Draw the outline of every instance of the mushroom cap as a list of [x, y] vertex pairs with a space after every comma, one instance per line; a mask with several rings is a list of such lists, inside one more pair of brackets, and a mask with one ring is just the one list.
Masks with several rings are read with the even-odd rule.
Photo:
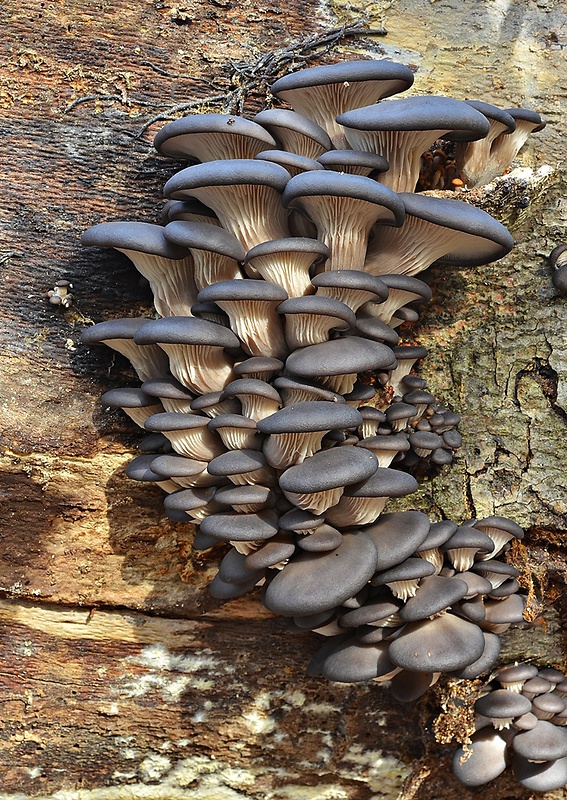
[[[506, 126], [507, 130], [501, 132], [505, 135], [513, 132], [516, 126], [514, 118], [506, 111], [488, 103], [482, 101], [469, 99], [464, 101], [468, 105], [482, 113], [488, 119]], [[470, 141], [469, 134], [466, 132], [455, 131], [442, 137], [455, 142], [465, 142]]]
[[419, 552], [422, 550], [438, 548], [442, 545], [454, 534], [458, 527], [457, 523], [447, 520], [442, 520], [442, 521], [431, 524], [426, 538], [421, 545], [417, 548], [415, 552]]
[[295, 544], [292, 537], [285, 534], [279, 533], [246, 556], [246, 565], [254, 569], [262, 569], [274, 567], [286, 561], [293, 556], [295, 549]]
[[376, 548], [376, 571], [386, 570], [411, 556], [419, 546], [426, 539], [430, 525], [429, 519], [425, 513], [411, 510], [412, 511], [397, 512], [381, 515], [378, 521], [372, 525], [365, 527], [364, 532], [373, 542]]
[[204, 472], [207, 466], [206, 462], [191, 459], [179, 454], [164, 454], [155, 456], [152, 466], [152, 470], [164, 478], [179, 478], [186, 477], [190, 478], [199, 475]]
[[473, 527], [485, 531], [491, 528], [497, 528], [520, 540], [524, 538], [524, 531], [518, 524], [507, 518], [500, 516], [490, 516], [479, 520], [475, 520]]
[[221, 454], [210, 461], [208, 465], [208, 470], [211, 475], [220, 476], [226, 476], [251, 472], [267, 466], [266, 460], [262, 453], [256, 450], [244, 449], [243, 450], [231, 451]]
[[103, 407], [118, 408], [142, 408], [156, 404], [156, 398], [147, 393], [140, 388], [115, 388], [104, 393], [101, 397], [101, 403]]
[[[344, 494], [348, 497], [356, 497], [360, 498], [367, 497], [402, 497], [418, 490], [418, 483], [413, 476], [399, 470], [382, 467], [378, 467], [374, 473], [367, 479], [346, 488]], [[424, 559], [418, 559], [420, 562]]]
[[297, 252], [298, 253], [308, 253], [313, 255], [313, 262], [319, 262], [329, 256], [329, 248], [322, 242], [318, 240], [305, 237], [289, 237], [281, 239], [273, 240], [260, 243], [249, 250], [246, 254], [243, 263], [247, 263], [256, 257], [281, 253]]
[[546, 127], [546, 123], [537, 112], [529, 109], [521, 108], [511, 108], [504, 110], [513, 117], [514, 120], [525, 121], [537, 126], [532, 130], [532, 133], [538, 132], [542, 130]]
[[513, 748], [515, 753], [531, 761], [550, 761], [567, 757], [567, 730], [545, 720], [540, 720], [535, 727], [530, 730], [519, 733], [514, 737]]
[[448, 613], [440, 616], [406, 625], [401, 635], [391, 643], [389, 650], [390, 658], [399, 666], [410, 671], [425, 672], [447, 672], [461, 669], [479, 658], [484, 650], [484, 638], [482, 632], [478, 626]]
[[332, 551], [323, 553], [301, 552], [294, 556], [269, 584], [265, 592], [264, 603], [269, 609], [285, 616], [299, 616], [321, 612], [335, 607], [354, 595], [367, 583], [374, 571], [374, 545], [361, 531], [357, 534], [345, 534], [340, 546]]
[[345, 197], [376, 204], [389, 210], [390, 214], [388, 223], [398, 227], [402, 225], [404, 218], [404, 204], [395, 192], [371, 179], [363, 176], [322, 170], [302, 173], [293, 177], [287, 184], [282, 195], [282, 202], [285, 207], [293, 206], [295, 201], [307, 196], [319, 196], [324, 195], [336, 197]]
[[189, 220], [202, 221], [200, 218], [204, 217], [214, 224], [218, 224], [218, 220], [214, 211], [200, 201], [195, 198], [187, 198], [185, 201], [179, 201], [169, 200], [164, 204], [161, 215], [161, 224], [165, 226], [170, 222], [177, 219], [184, 219]]
[[134, 480], [155, 482], [164, 480], [163, 476], [153, 471], [152, 464], [156, 457], [155, 454], [144, 454], [133, 459], [126, 465], [125, 472], [128, 477]]
[[305, 551], [312, 552], [326, 552], [334, 550], [342, 544], [343, 536], [338, 530], [330, 525], [321, 524], [313, 533], [300, 537], [297, 542], [297, 546]]
[[419, 558], [410, 557], [390, 568], [377, 574], [372, 580], [372, 584], [376, 586], [381, 586], [399, 581], [409, 581], [422, 579], [433, 575], [435, 568], [431, 563]]
[[221, 394], [219, 399], [222, 401], [232, 398], [248, 395], [253, 395], [267, 399], [279, 404], [281, 401], [281, 397], [271, 384], [259, 379], [251, 378], [239, 378], [227, 384]]
[[265, 301], [282, 302], [288, 298], [288, 294], [282, 287], [264, 280], [244, 279], [231, 279], [217, 282], [201, 289], [198, 295], [199, 302], [246, 301]]
[[453, 772], [456, 778], [467, 787], [476, 787], [487, 783], [497, 777], [506, 769], [507, 763], [506, 755], [507, 741], [498, 731], [492, 728], [484, 728], [473, 735], [471, 742], [466, 751], [463, 747], [458, 747], [453, 756]]
[[145, 429], [151, 432], [178, 431], [189, 430], [206, 427], [210, 421], [209, 417], [198, 415], [190, 412], [186, 413], [173, 411], [154, 414], [147, 419], [144, 424]]
[[567, 758], [563, 757], [552, 761], [546, 761], [543, 763], [534, 763], [516, 754], [513, 758], [512, 763], [512, 767], [516, 778], [521, 785], [531, 791], [542, 792], [547, 792], [567, 786]]
[[255, 153], [270, 146], [276, 146], [273, 138], [263, 127], [252, 121], [239, 116], [214, 113], [189, 115], [173, 121], [164, 126], [157, 134], [154, 139], [154, 146], [162, 155], [177, 159], [185, 160], [189, 157], [194, 155], [201, 160], [209, 160], [207, 152], [199, 142], [199, 138], [205, 135], [209, 140], [214, 134], [224, 136], [227, 140], [240, 138], [242, 140], [236, 146], [239, 150], [243, 147], [248, 151], [246, 155], [250, 158], [254, 157]]
[[460, 670], [453, 672], [452, 676], [466, 680], [473, 680], [481, 675], [490, 671], [494, 666], [500, 653], [501, 645], [501, 639], [498, 635], [487, 632], [483, 632], [485, 643], [484, 650], [480, 658]]
[[346, 641], [341, 641], [332, 652], [328, 653], [321, 663], [322, 674], [329, 680], [349, 683], [373, 679], [382, 675], [386, 675], [397, 668], [388, 657], [388, 643], [382, 643], [370, 645], [363, 644], [356, 640], [350, 639]]
[[521, 663], [519, 664], [509, 665], [499, 668], [496, 675], [496, 679], [501, 683], [522, 683], [536, 676], [538, 673], [537, 667], [532, 664]]
[[163, 227], [156, 224], [141, 222], [128, 222], [114, 221], [95, 225], [85, 231], [81, 238], [81, 245], [89, 247], [93, 246], [104, 248], [110, 247], [122, 250], [131, 250], [155, 255], [174, 260], [186, 258], [188, 254], [187, 249], [168, 240], [165, 236]]
[[325, 523], [325, 519], [324, 515], [315, 515], [310, 512], [298, 508], [294, 508], [281, 516], [279, 522], [281, 529], [285, 531], [291, 531], [299, 533], [310, 533]]
[[229, 551], [223, 558], [219, 566], [218, 575], [223, 582], [235, 584], [249, 583], [253, 580], [256, 582], [264, 578], [265, 570], [261, 568], [253, 568], [247, 563], [245, 555], [239, 552], [233, 547]]
[[256, 185], [268, 185], [277, 191], [282, 192], [290, 178], [289, 173], [281, 166], [270, 162], [253, 159], [226, 159], [199, 164], [188, 167], [180, 171], [170, 178], [165, 185], [163, 190], [165, 195], [174, 199], [184, 199], [191, 196], [192, 190], [210, 186], [239, 185], [245, 184]]
[[337, 62], [333, 64], [299, 70], [288, 74], [277, 80], [270, 88], [271, 93], [276, 96], [280, 93], [302, 88], [315, 86], [363, 81], [395, 81], [396, 84], [386, 96], [405, 90], [413, 84], [414, 77], [409, 67], [399, 63], [386, 60], [357, 60]]
[[128, 339], [132, 340], [136, 332], [143, 326], [152, 322], [150, 318], [119, 318], [98, 323], [85, 329], [80, 336], [81, 343], [89, 345], [104, 343], [106, 340], [117, 339]]
[[350, 336], [344, 338], [328, 341], [298, 349], [287, 358], [285, 369], [294, 375], [305, 378], [316, 378], [335, 375], [361, 373], [370, 370], [377, 370], [389, 368], [395, 360], [391, 349], [382, 343], [368, 340], [355, 336]]
[[324, 492], [331, 489], [356, 483], [369, 477], [376, 471], [378, 464], [376, 457], [369, 451], [351, 446], [341, 446], [318, 452], [307, 458], [300, 464], [290, 467], [281, 474], [279, 482], [281, 488], [284, 492], [301, 493]]
[[435, 261], [434, 265], [447, 265], [480, 266], [499, 259], [506, 255], [514, 246], [513, 238], [506, 228], [488, 213], [465, 202], [434, 197], [417, 193], [400, 193], [407, 215], [463, 233], [462, 245], [456, 247], [455, 251], [444, 255]]
[[272, 149], [266, 149], [256, 155], [255, 158], [278, 164], [282, 166], [288, 170], [292, 176], [305, 171], [324, 169], [323, 165], [314, 159], [284, 150]]
[[435, 681], [438, 677], [438, 673], [416, 673], [403, 670], [393, 676], [390, 687], [390, 691], [395, 699], [401, 702], [412, 702], [420, 698]]
[[375, 302], [380, 302], [388, 297], [388, 287], [380, 277], [372, 275], [361, 270], [333, 270], [323, 272], [313, 277], [311, 281], [312, 285], [317, 288], [321, 287], [330, 288], [342, 288], [372, 292], [378, 298]]
[[242, 505], [254, 503], [272, 505], [275, 498], [273, 490], [268, 487], [257, 485], [229, 485], [218, 488], [215, 493], [214, 500], [219, 503], [230, 506], [237, 505]]
[[325, 169], [330, 169], [339, 171], [356, 168], [366, 168], [370, 171], [383, 172], [389, 170], [389, 164], [387, 160], [384, 156], [366, 151], [348, 150], [329, 150], [316, 159]]
[[[486, 535], [472, 526], [459, 526], [452, 536], [442, 546], [442, 550], [446, 552], [457, 549], [473, 549], [477, 552], [482, 553], [488, 553], [492, 551], [494, 546], [492, 540]], [[427, 434], [431, 436], [435, 436], [435, 434]], [[410, 437], [411, 444], [413, 437]], [[476, 535], [481, 532], [481, 536]]]
[[220, 226], [196, 221], [173, 220], [162, 230], [167, 240], [181, 247], [191, 249], [209, 251], [220, 254], [237, 261], [242, 261], [245, 256], [244, 248], [237, 238], [231, 233]]
[[255, 513], [222, 512], [205, 517], [199, 526], [202, 532], [219, 540], [228, 541], [254, 541], [271, 539], [278, 531], [278, 518], [274, 511], [265, 510]]
[[419, 586], [415, 595], [407, 600], [400, 612], [400, 618], [405, 622], [415, 622], [438, 613], [448, 608], [463, 598], [467, 592], [468, 586], [456, 577], [445, 577], [431, 574], [428, 577], [424, 577]]
[[252, 419], [239, 414], [225, 413], [226, 414], [221, 414], [209, 420], [208, 426], [210, 430], [216, 431], [216, 430], [229, 427], [243, 429], [256, 430], [256, 422]]
[[537, 673], [539, 677], [544, 679], [555, 685], [561, 682], [565, 679], [565, 675], [560, 670], [550, 667], [540, 669]]
[[461, 130], [476, 134], [476, 138], [483, 138], [489, 132], [489, 123], [485, 116], [465, 102], [442, 96], [414, 96], [371, 105], [345, 112], [337, 117], [337, 122], [346, 127], [362, 130], [405, 131], [438, 130]]
[[[355, 332], [365, 338], [380, 342], [387, 345], [392, 348], [398, 344], [400, 338], [397, 332], [391, 327], [378, 318], [372, 317], [357, 317]], [[325, 274], [335, 274], [330, 272]]]
[[518, 717], [531, 711], [531, 701], [516, 692], [512, 692], [506, 689], [499, 689], [490, 692], [477, 700], [474, 707], [477, 713], [492, 719], [505, 719]]
[[234, 364], [233, 371], [238, 378], [254, 376], [260, 373], [270, 373], [278, 372], [282, 369], [284, 365], [282, 361], [273, 357], [263, 356], [254, 356]]
[[[432, 299], [432, 290], [425, 282], [412, 276], [401, 274], [393, 273], [381, 275], [380, 278], [385, 285], [390, 289], [398, 290], [415, 294], [421, 297], [424, 302]], [[417, 302], [416, 299], [411, 302]]]
[[354, 428], [362, 423], [362, 416], [360, 412], [350, 406], [330, 401], [321, 401], [311, 402], [307, 401], [288, 406], [257, 422], [257, 427], [263, 434], [280, 434], [285, 433], [325, 431], [333, 429]]
[[402, 601], [395, 598], [390, 594], [381, 594], [376, 597], [365, 601], [359, 608], [355, 608], [347, 612], [341, 616], [340, 621], [341, 626], [348, 627], [357, 628], [362, 625], [371, 624], [398, 614], [403, 604]]
[[216, 490], [215, 486], [209, 487], [202, 487], [182, 488], [168, 495], [164, 499], [164, 508], [167, 514], [170, 512], [188, 512], [206, 505], [211, 501]]
[[155, 398], [175, 399], [190, 402], [194, 399], [194, 395], [178, 381], [174, 378], [158, 378], [144, 381], [142, 387], [143, 391]]
[[341, 301], [328, 297], [316, 295], [307, 295], [298, 297], [291, 297], [279, 304], [277, 308], [278, 313], [284, 315], [305, 314], [320, 315], [332, 317], [336, 318], [337, 322], [331, 329], [336, 329], [345, 330], [349, 328], [353, 328], [356, 324], [356, 318], [354, 313], [351, 308]]
[[238, 337], [229, 329], [221, 325], [194, 317], [178, 316], [172, 316], [151, 321], [139, 328], [136, 333], [134, 339], [137, 344], [205, 345], [226, 348], [237, 348], [240, 344]]
[[278, 135], [279, 129], [288, 129], [297, 132], [319, 144], [325, 150], [330, 150], [333, 145], [326, 131], [312, 120], [294, 111], [286, 109], [274, 109], [261, 110], [254, 118], [254, 121], [266, 128], [273, 133], [276, 138], [280, 138]]

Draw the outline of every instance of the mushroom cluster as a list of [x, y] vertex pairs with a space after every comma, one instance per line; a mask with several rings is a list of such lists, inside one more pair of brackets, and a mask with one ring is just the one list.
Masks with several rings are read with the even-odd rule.
[[[332, 607], [326, 597], [337, 597], [341, 591], [341, 579], [335, 575], [333, 585], [326, 586], [323, 571], [318, 565], [315, 605], [306, 605], [306, 591], [298, 586], [295, 594], [282, 605], [282, 586], [302, 570], [305, 578], [309, 567], [305, 558], [275, 578], [266, 590], [265, 601], [268, 607], [281, 613], [295, 613], [294, 622], [299, 629], [313, 629], [329, 638], [311, 662], [310, 671], [336, 681], [391, 680], [391, 691], [399, 701], [408, 702], [419, 698], [443, 673], [471, 680], [490, 670], [496, 662], [500, 651], [500, 634], [523, 619], [525, 599], [519, 592], [517, 568], [496, 557], [514, 540], [523, 538], [523, 530], [509, 519], [498, 517], [472, 520], [461, 526], [448, 520], [431, 524], [426, 514], [416, 511], [382, 514], [374, 524], [345, 532], [344, 536], [355, 536], [370, 540], [376, 551], [375, 561], [366, 565], [371, 575], [356, 593]], [[349, 580], [355, 580], [355, 565], [350, 568]]]
[[[158, 133], [154, 143], [162, 156], [199, 162], [180, 170], [165, 185], [166, 204], [161, 225], [142, 222], [110, 222], [92, 226], [81, 238], [85, 246], [112, 247], [126, 254], [151, 286], [158, 319], [134, 318], [101, 322], [83, 332], [82, 343], [107, 345], [129, 358], [142, 383], [139, 389], [118, 389], [104, 394], [103, 404], [122, 409], [148, 433], [126, 472], [132, 479], [155, 482], [166, 491], [165, 510], [170, 519], [199, 524], [193, 546], [201, 551], [221, 542], [231, 545], [209, 589], [216, 598], [231, 599], [263, 584], [263, 601], [270, 610], [291, 618], [297, 630], [313, 629], [330, 637], [310, 668], [338, 681], [393, 678], [394, 692], [405, 700], [418, 696], [443, 672], [476, 675], [495, 664], [502, 627], [523, 618], [515, 569], [497, 557], [509, 539], [523, 533], [513, 522], [497, 517], [465, 523], [433, 523], [420, 511], [382, 514], [389, 498], [406, 497], [418, 488], [413, 473], [424, 465], [447, 465], [460, 444], [457, 415], [438, 403], [411, 369], [427, 352], [411, 341], [401, 342], [396, 328], [419, 317], [414, 306], [431, 298], [429, 286], [414, 276], [433, 264], [476, 267], [501, 258], [514, 246], [509, 232], [489, 214], [465, 202], [415, 192], [424, 152], [449, 135], [470, 148], [490, 135], [492, 123], [484, 105], [433, 95], [384, 100], [411, 87], [414, 75], [406, 66], [388, 61], [355, 61], [302, 70], [281, 78], [270, 88], [273, 96], [293, 107], [264, 110], [252, 120], [223, 114], [197, 114], [171, 122]], [[489, 171], [477, 151], [463, 158], [469, 173]]]
[[518, 663], [500, 668], [482, 696], [475, 703], [475, 730], [470, 745], [458, 749], [453, 756], [453, 772], [465, 786], [474, 787], [488, 783], [502, 773], [510, 765], [519, 783], [526, 788], [538, 792], [551, 791], [567, 785], [567, 677], [560, 670], [550, 667], [539, 669], [531, 664]]

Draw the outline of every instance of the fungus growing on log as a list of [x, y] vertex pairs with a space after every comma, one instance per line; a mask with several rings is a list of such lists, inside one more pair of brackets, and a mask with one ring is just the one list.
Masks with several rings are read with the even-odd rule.
[[[418, 699], [443, 674], [472, 679], [494, 668], [500, 653], [499, 631], [523, 618], [525, 600], [519, 592], [518, 571], [504, 559], [509, 540], [524, 535], [517, 524], [498, 515], [461, 524], [448, 520], [433, 522], [419, 510], [392, 512], [388, 501], [415, 492], [420, 472], [450, 463], [461, 442], [457, 414], [439, 403], [413, 369], [428, 352], [406, 334], [402, 322], [419, 319], [413, 305], [431, 299], [429, 286], [412, 276], [433, 264], [476, 268], [505, 256], [514, 244], [508, 231], [487, 213], [461, 201], [415, 193], [421, 155], [439, 136], [448, 134], [471, 148], [489, 133], [488, 109], [440, 96], [381, 101], [412, 86], [413, 75], [407, 67], [389, 61], [351, 62], [298, 71], [275, 82], [272, 93], [295, 108], [264, 110], [252, 120], [220, 115], [196, 115], [169, 124], [156, 136], [156, 148], [169, 157], [207, 161], [182, 169], [167, 182], [164, 227], [142, 223], [106, 223], [84, 235], [84, 244], [117, 247], [145, 265], [160, 255], [176, 264], [186, 258], [186, 272], [160, 265], [150, 278], [160, 320], [117, 320], [98, 324], [83, 333], [84, 344], [104, 342], [130, 358], [144, 386], [105, 398], [114, 407], [122, 407], [149, 431], [168, 439], [176, 453], [147, 454], [132, 461], [126, 472], [131, 478], [158, 483], [169, 494], [163, 505], [171, 518], [200, 522], [194, 547], [202, 551], [220, 541], [231, 545], [210, 588], [213, 596], [223, 602], [264, 584], [262, 602], [272, 612], [289, 617], [293, 630], [314, 630], [327, 638], [308, 670], [337, 681], [394, 680], [394, 696], [405, 703]], [[494, 719], [524, 719], [514, 736], [514, 770], [526, 787], [537, 783], [525, 743], [531, 727], [551, 736], [543, 783], [557, 781], [567, 755], [565, 702], [557, 696], [531, 701], [528, 684], [512, 698], [513, 711], [503, 717], [481, 703], [480, 712]], [[478, 731], [469, 767], [454, 772], [468, 786], [484, 783], [476, 764], [490, 748], [497, 754], [485, 780], [505, 770], [511, 737]], [[536, 129], [539, 123], [520, 111], [495, 114], [509, 123], [492, 137], [492, 150], [513, 126]], [[305, 214], [304, 235], [294, 236], [296, 223], [288, 208]], [[488, 170], [468, 157], [470, 175]], [[124, 239], [97, 237], [97, 232], [129, 233]], [[177, 310], [169, 291], [190, 303]], [[307, 170], [292, 177], [284, 162]]]

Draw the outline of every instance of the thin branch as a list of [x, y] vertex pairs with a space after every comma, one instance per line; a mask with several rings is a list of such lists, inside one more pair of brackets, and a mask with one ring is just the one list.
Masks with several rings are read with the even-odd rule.
[[[310, 61], [328, 53], [343, 39], [362, 36], [385, 36], [388, 32], [384, 29], [368, 29], [366, 20], [361, 19], [353, 23], [330, 29], [295, 42], [282, 49], [265, 53], [251, 61], [229, 61], [224, 66], [228, 73], [226, 90], [220, 93], [218, 83], [212, 84], [208, 79], [196, 80], [216, 89], [217, 93], [195, 100], [169, 107], [163, 104], [116, 95], [91, 95], [79, 98], [74, 101], [64, 109], [65, 114], [80, 104], [95, 101], [118, 101], [127, 106], [138, 105], [144, 107], [163, 108], [164, 111], [151, 117], [132, 137], [139, 140], [154, 122], [173, 120], [179, 115], [203, 106], [216, 107], [220, 113], [242, 114], [246, 102], [250, 96], [262, 90], [266, 92], [269, 85], [284, 72], [295, 71]], [[150, 67], [158, 73], [168, 77], [180, 78], [148, 61], [141, 63]]]

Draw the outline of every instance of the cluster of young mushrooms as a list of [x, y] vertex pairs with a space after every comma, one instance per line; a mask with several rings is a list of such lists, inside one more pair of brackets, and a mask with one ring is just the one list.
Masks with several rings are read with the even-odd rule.
[[403, 64], [379, 60], [342, 62], [290, 73], [271, 86], [272, 96], [292, 107], [264, 110], [252, 119], [220, 114], [197, 114], [168, 123], [155, 138], [156, 149], [165, 157], [199, 162], [180, 170], [165, 185], [166, 204], [161, 225], [142, 222], [107, 222], [88, 229], [81, 240], [85, 246], [112, 247], [126, 254], [150, 284], [158, 317], [121, 319], [98, 323], [82, 334], [83, 344], [104, 343], [129, 358], [142, 383], [141, 388], [115, 389], [102, 396], [104, 406], [119, 407], [149, 433], [126, 472], [133, 479], [156, 482], [167, 492], [163, 505], [170, 519], [199, 523], [193, 546], [204, 550], [220, 542], [231, 544], [209, 589], [216, 598], [232, 599], [261, 584], [265, 607], [290, 618], [296, 630], [313, 630], [328, 637], [308, 669], [336, 681], [388, 680], [400, 700], [417, 699], [442, 673], [473, 678], [491, 669], [498, 659], [500, 631], [521, 620], [525, 601], [518, 592], [517, 571], [500, 556], [523, 531], [507, 518], [432, 523], [421, 511], [382, 513], [387, 501], [416, 491], [415, 470], [424, 466], [449, 464], [459, 443], [458, 416], [438, 403], [411, 368], [427, 351], [399, 338], [397, 327], [418, 317], [414, 306], [431, 298], [431, 289], [415, 276], [433, 264], [477, 267], [503, 257], [514, 245], [509, 232], [489, 214], [463, 201], [415, 192], [426, 153], [449, 141], [461, 183], [472, 187], [503, 173], [530, 133], [544, 126], [539, 114], [523, 109], [502, 110], [482, 102], [427, 95], [384, 100], [411, 87], [413, 72]]

